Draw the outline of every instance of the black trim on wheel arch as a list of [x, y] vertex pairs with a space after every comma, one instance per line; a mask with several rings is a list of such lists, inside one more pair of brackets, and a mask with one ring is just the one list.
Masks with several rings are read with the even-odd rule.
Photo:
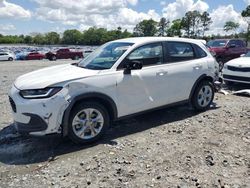
[[[208, 79], [214, 80], [213, 79], [212, 77], [208, 76], [205, 74], [202, 75], [198, 78], [194, 84], [190, 93], [189, 100], [190, 102], [192, 99], [192, 97], [194, 93], [196, 88], [197, 88], [198, 84], [203, 80]], [[214, 85], [214, 82], [212, 81], [211, 83]]]
[[27, 134], [33, 132], [38, 132], [46, 130], [48, 126], [46, 122], [39, 116], [35, 114], [27, 113], [23, 113], [23, 115], [30, 117], [30, 121], [27, 123], [23, 123], [15, 121], [15, 125], [17, 130], [20, 134]]
[[[70, 117], [70, 114], [72, 109], [77, 102], [85, 99], [89, 100], [87, 99], [93, 100], [98, 99], [103, 101], [108, 104], [109, 106], [105, 106], [106, 107], [108, 112], [111, 113], [112, 117], [111, 120], [113, 119], [117, 119], [117, 108], [115, 103], [113, 100], [113, 99], [106, 95], [101, 93], [91, 92], [92, 93], [87, 93], [74, 97], [71, 101], [69, 105], [65, 111], [64, 112], [62, 124], [62, 130], [63, 136], [67, 136], [68, 132], [68, 125]], [[112, 108], [112, 109], [107, 108], [110, 106]]]

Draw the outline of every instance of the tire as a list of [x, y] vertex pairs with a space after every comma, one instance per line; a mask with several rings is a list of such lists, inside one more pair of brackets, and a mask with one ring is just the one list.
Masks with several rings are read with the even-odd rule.
[[200, 111], [204, 111], [210, 107], [210, 106], [213, 101], [214, 95], [215, 90], [213, 85], [210, 81], [204, 80], [205, 81], [201, 81], [196, 88], [191, 100], [192, 105], [195, 110]]
[[9, 56], [8, 61], [13, 61], [14, 60], [11, 56], [10, 58]]
[[57, 59], [55, 55], [54, 54], [51, 58], [51, 61], [56, 61]]
[[[95, 142], [96, 141], [101, 137], [103, 136], [109, 126], [110, 122], [110, 118], [108, 113], [105, 107], [98, 103], [94, 102], [83, 102], [85, 103], [81, 103], [75, 107], [73, 109], [70, 116], [68, 128], [69, 132], [68, 133], [68, 137], [74, 142], [78, 144], [82, 144]], [[93, 120], [98, 117], [99, 117], [97, 121], [93, 121]]]

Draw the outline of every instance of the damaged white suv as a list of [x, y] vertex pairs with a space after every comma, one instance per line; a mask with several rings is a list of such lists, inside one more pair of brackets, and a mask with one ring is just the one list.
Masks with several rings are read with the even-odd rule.
[[33, 135], [45, 135], [55, 133], [61, 133], [65, 136], [69, 136], [74, 141], [78, 143], [83, 143], [95, 141], [104, 134], [111, 122], [128, 116], [170, 105], [190, 102], [195, 109], [200, 110], [204, 110], [208, 108], [213, 101], [214, 93], [214, 83], [216, 72], [217, 63], [213, 57], [202, 43], [197, 40], [178, 38], [145, 37], [143, 38], [132, 38], [117, 40], [104, 44], [91, 54], [80, 62], [76, 64], [69, 64], [50, 67], [29, 73], [19, 77], [14, 83], [9, 95], [10, 103], [12, 107], [15, 124], [17, 131], [21, 133]]

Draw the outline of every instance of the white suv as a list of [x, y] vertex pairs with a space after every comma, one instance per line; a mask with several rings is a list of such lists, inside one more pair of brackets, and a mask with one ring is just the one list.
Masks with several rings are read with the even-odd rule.
[[208, 108], [213, 101], [214, 93], [214, 82], [218, 65], [213, 57], [199, 40], [177, 38], [145, 37], [143, 38], [132, 38], [117, 40], [104, 44], [80, 62], [76, 64], [69, 64], [50, 67], [29, 73], [19, 77], [15, 82], [10, 92], [10, 101], [13, 111], [14, 120], [18, 132], [33, 135], [44, 135], [54, 133], [63, 133], [64, 136], [68, 135], [72, 140], [78, 143], [84, 143], [94, 141], [104, 134], [111, 122], [129, 116], [150, 110], [171, 105], [190, 102], [196, 110], [204, 110]]

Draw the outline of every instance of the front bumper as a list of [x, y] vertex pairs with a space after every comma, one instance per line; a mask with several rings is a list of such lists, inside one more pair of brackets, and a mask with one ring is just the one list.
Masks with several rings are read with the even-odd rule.
[[10, 105], [11, 103], [13, 117], [17, 131], [22, 134], [27, 134], [39, 136], [56, 133], [61, 133], [61, 128], [62, 120], [64, 112], [67, 107], [69, 103], [68, 102], [61, 91], [52, 97], [43, 99], [25, 99], [21, 97], [19, 93], [20, 91], [14, 85], [9, 93]]
[[226, 69], [223, 69], [223, 79], [226, 81], [236, 82], [241, 83], [245, 83], [250, 84], [250, 72], [246, 72], [234, 71]]
[[30, 121], [28, 123], [14, 122], [16, 130], [20, 133], [23, 134], [28, 134], [34, 132], [39, 132], [44, 131], [48, 128], [48, 124], [39, 116], [35, 114], [25, 113], [23, 115], [30, 117]]

